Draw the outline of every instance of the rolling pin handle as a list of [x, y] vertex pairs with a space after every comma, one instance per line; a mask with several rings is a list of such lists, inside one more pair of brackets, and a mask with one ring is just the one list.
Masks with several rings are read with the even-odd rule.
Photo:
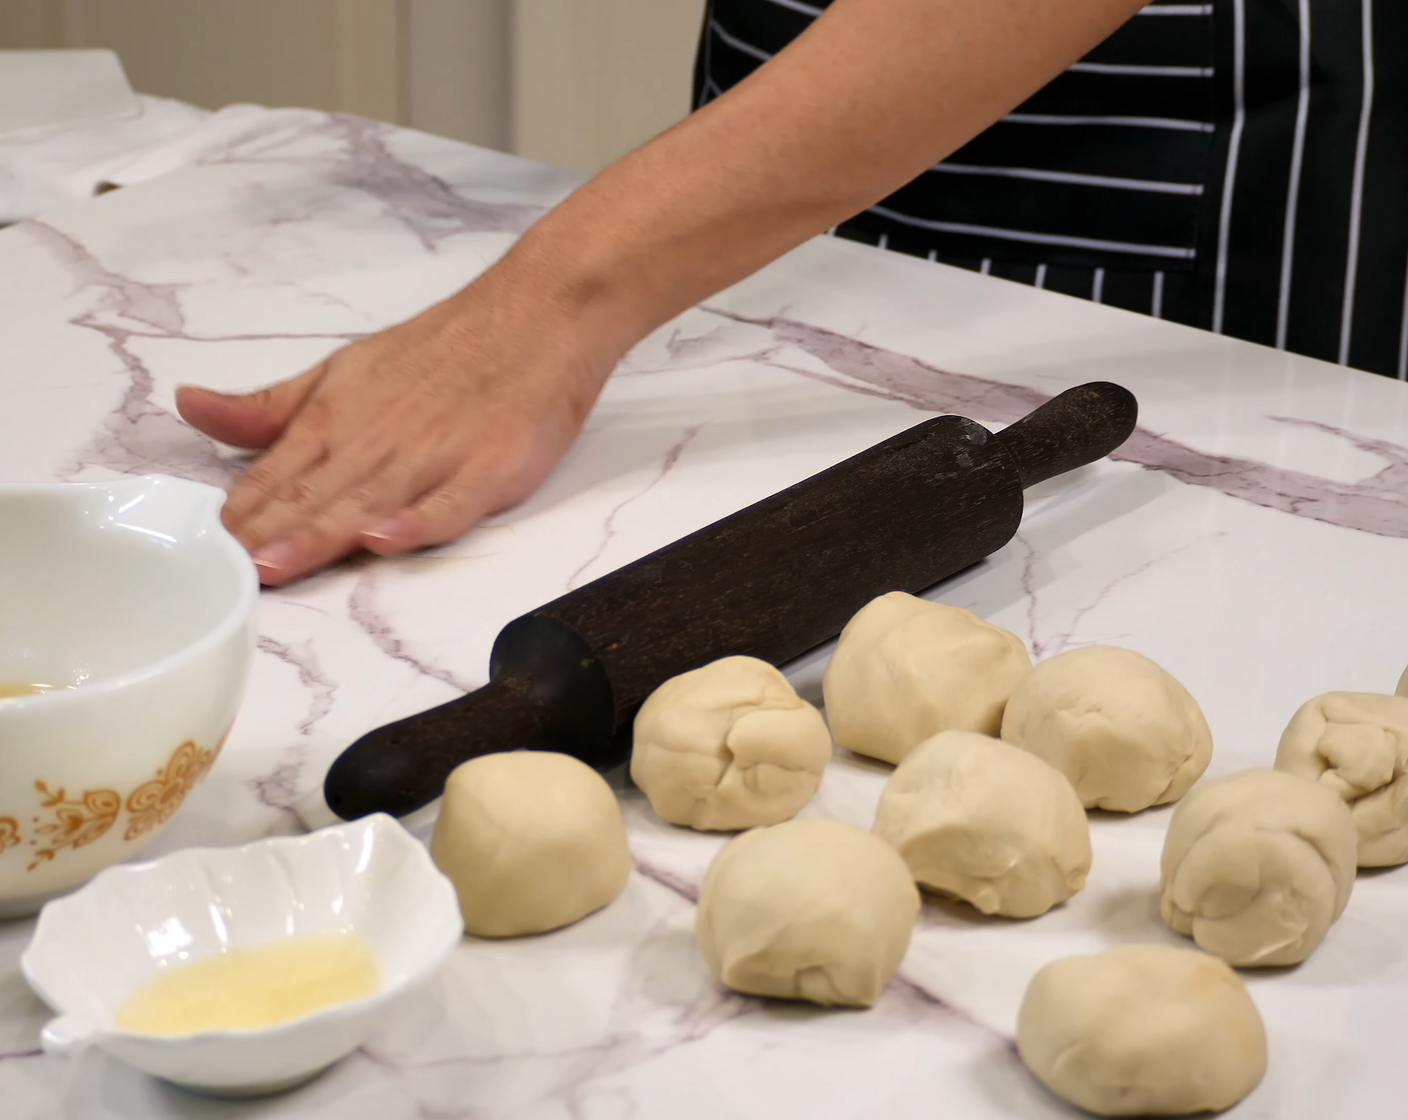
[[1023, 489], [1104, 457], [1124, 443], [1134, 429], [1138, 415], [1137, 400], [1126, 388], [1110, 382], [1091, 382], [1066, 390], [999, 433], [998, 437], [1016, 462]]

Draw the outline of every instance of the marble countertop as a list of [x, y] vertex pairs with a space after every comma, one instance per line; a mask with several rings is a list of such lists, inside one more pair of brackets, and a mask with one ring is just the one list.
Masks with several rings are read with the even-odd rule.
[[[823, 237], [654, 334], [623, 362], [576, 448], [536, 497], [448, 546], [401, 560], [360, 559], [262, 599], [259, 649], [244, 709], [218, 766], [153, 849], [231, 843], [328, 824], [319, 786], [330, 760], [360, 732], [483, 684], [490, 641], [509, 618], [942, 410], [1001, 425], [1074, 382], [1107, 378], [1131, 387], [1143, 405], [1140, 430], [1112, 459], [1037, 487], [1016, 540], [933, 594], [1022, 634], [1037, 657], [1100, 641], [1135, 647], [1169, 668], [1202, 703], [1217, 739], [1211, 774], [1270, 763], [1280, 731], [1299, 703], [1326, 689], [1391, 691], [1408, 655], [1408, 385]], [[726, 992], [709, 977], [691, 934], [698, 882], [722, 840], [666, 827], [616, 774], [637, 867], [623, 898], [557, 934], [497, 944], [466, 940], [438, 982], [363, 1049], [306, 1088], [258, 1103], [212, 1102], [157, 1083], [95, 1052], [68, 1063], [39, 1055], [36, 1032], [47, 1016], [17, 972], [31, 922], [0, 924], [0, 1116], [99, 1118], [642, 1118], [1061, 1117], [1075, 1115], [1026, 1075], [1010, 1044], [1019, 997], [1032, 972], [1055, 957], [1128, 940], [1179, 941], [1158, 923], [1155, 888], [1166, 810], [1093, 821], [1095, 864], [1086, 892], [1041, 920], [1014, 924], [930, 900], [901, 972], [872, 1011], [836, 1011], [771, 1004]], [[174, 385], [250, 386], [295, 373], [334, 347], [411, 314], [484, 268], [573, 183], [564, 172], [351, 118], [285, 112], [171, 174], [0, 233], [0, 479], [80, 481], [155, 470], [225, 484], [242, 464], [174, 418]], [[1232, 1116], [1319, 1119], [1397, 1114], [1408, 1018], [1408, 869], [1361, 876], [1345, 917], [1304, 967], [1247, 979], [1271, 1032], [1271, 1072]], [[838, 756], [808, 813], [869, 825], [887, 767]], [[792, 668], [801, 691], [819, 701], [823, 650]]]

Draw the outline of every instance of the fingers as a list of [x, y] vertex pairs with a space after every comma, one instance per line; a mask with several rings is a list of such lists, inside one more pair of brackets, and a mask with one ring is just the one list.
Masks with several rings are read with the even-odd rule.
[[475, 453], [467, 458], [461, 452], [455, 469], [421, 490], [418, 497], [391, 516], [372, 521], [359, 535], [358, 543], [367, 550], [386, 557], [454, 540], [483, 518], [520, 502], [537, 488], [575, 436], [575, 427], [561, 422], [544, 422], [541, 414], [533, 421], [502, 416], [488, 426], [493, 435], [475, 443]]
[[283, 537], [259, 546], [253, 553], [262, 583], [281, 586], [338, 560], [359, 547], [384, 556], [399, 555], [419, 548], [454, 540], [487, 515], [514, 504], [535, 488], [556, 458], [545, 448], [513, 452], [513, 438], [483, 441], [468, 462], [459, 447], [463, 440], [426, 440], [417, 455], [395, 447], [358, 484], [340, 494]]
[[485, 471], [476, 463], [440, 483], [392, 516], [379, 519], [361, 532], [357, 541], [361, 547], [383, 556], [399, 555], [413, 550], [454, 540], [483, 518], [520, 500], [532, 486], [514, 485]]
[[246, 394], [228, 394], [192, 385], [177, 386], [176, 405], [180, 416], [194, 428], [220, 442], [244, 449], [263, 450], [274, 444], [316, 386], [325, 369], [325, 362], [287, 381]]
[[308, 482], [310, 474], [327, 455], [322, 442], [309, 438], [292, 438], [283, 441], [241, 476], [232, 488], [222, 511], [222, 523], [251, 552], [267, 542], [265, 538], [252, 536], [248, 531], [251, 521], [272, 503], [301, 503], [306, 506], [311, 503], [313, 492]]
[[274, 537], [254, 551], [254, 559], [264, 584], [279, 585], [330, 564], [358, 547], [360, 533], [368, 524], [405, 506], [428, 486], [438, 483], [450, 468], [426, 455], [415, 456], [404, 453], [394, 457], [389, 454], [356, 484], [335, 495], [284, 534]]
[[494, 491], [486, 488], [482, 477], [477, 479], [460, 474], [431, 491], [414, 503], [391, 517], [381, 519], [358, 535], [361, 546], [382, 556], [399, 555], [420, 548], [454, 540], [483, 518], [508, 503], [500, 500]]
[[[339, 439], [340, 411], [326, 384], [321, 390], [304, 392], [298, 409], [287, 421], [284, 431], [271, 450], [234, 483], [221, 515], [224, 525], [252, 552], [288, 531], [324, 507], [330, 498], [357, 481], [357, 472], [363, 471], [361, 456], [346, 454], [345, 441]], [[318, 378], [309, 379], [316, 389]], [[310, 371], [321, 376], [322, 370]]]
[[[271, 453], [269, 471], [250, 485], [247, 503], [231, 514], [239, 519], [234, 531], [243, 544], [257, 556], [262, 547], [313, 527], [333, 509], [344, 507], [353, 500], [365, 517], [395, 508], [415, 495], [403, 492], [410, 486], [382, 475], [384, 469], [406, 471], [406, 459], [396, 464], [391, 449], [354, 454], [347, 449], [331, 447], [324, 453], [318, 443], [303, 443], [276, 461]], [[319, 459], [310, 459], [316, 448]]]
[[479, 455], [474, 463], [451, 473], [452, 456], [440, 455], [415, 475], [405, 475], [391, 492], [373, 483], [348, 494], [291, 536], [261, 549], [254, 555], [264, 584], [279, 586], [336, 561], [358, 546], [387, 557], [455, 539], [484, 517], [519, 500], [530, 487], [505, 478], [501, 459], [497, 470], [489, 466], [496, 458]]

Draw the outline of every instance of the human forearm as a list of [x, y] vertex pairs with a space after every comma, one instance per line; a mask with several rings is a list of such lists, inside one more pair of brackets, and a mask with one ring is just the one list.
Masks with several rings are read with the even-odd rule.
[[593, 179], [533, 227], [499, 263], [457, 295], [398, 326], [344, 348], [298, 376], [253, 394], [229, 395], [184, 388], [177, 396], [183, 417], [217, 440], [270, 452], [238, 480], [224, 509], [225, 523], [254, 554], [266, 582], [285, 583], [360, 546], [386, 555], [452, 539], [482, 517], [529, 495], [570, 446], [610, 371], [630, 345], [679, 312], [892, 192], [1007, 112], [1132, 15], [1141, 0], [837, 0], [806, 34], [735, 89]]
[[864, 209], [942, 159], [1038, 89], [1137, 11], [1141, 0], [837, 0], [809, 31], [738, 87], [598, 175], [531, 230], [505, 265], [537, 279], [548, 277], [556, 298], [595, 321], [602, 344], [619, 352], [688, 306], [744, 277], [805, 240]]

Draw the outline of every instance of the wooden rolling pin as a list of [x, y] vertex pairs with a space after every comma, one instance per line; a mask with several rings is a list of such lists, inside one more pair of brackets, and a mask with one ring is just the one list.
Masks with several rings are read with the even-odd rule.
[[724, 656], [744, 653], [779, 665], [836, 636], [851, 616], [875, 596], [897, 589], [917, 593], [968, 567], [1008, 543], [1022, 520], [1024, 488], [1107, 455], [1129, 437], [1138, 409], [1132, 393], [1109, 382], [1071, 388], [996, 436], [974, 421], [952, 415], [929, 419], [837, 465], [634, 562], [507, 624], [491, 650], [489, 685], [447, 704], [372, 731], [351, 745], [334, 763], [324, 784], [328, 805], [345, 820], [380, 811], [402, 816], [438, 798], [449, 773], [462, 762], [492, 751], [532, 748], [565, 752], [599, 768], [622, 761], [629, 749], [629, 727], [640, 704], [664, 680]]

